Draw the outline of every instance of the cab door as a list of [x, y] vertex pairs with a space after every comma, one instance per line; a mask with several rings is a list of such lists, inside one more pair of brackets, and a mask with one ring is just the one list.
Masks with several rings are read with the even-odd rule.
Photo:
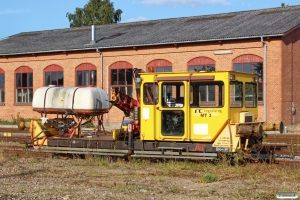
[[155, 82], [146, 82], [142, 84], [141, 91], [141, 108], [140, 112], [141, 116], [140, 119], [141, 127], [140, 125], [141, 135], [141, 140], [155, 140], [156, 124], [157, 124], [156, 119], [156, 108], [158, 105], [158, 84]]
[[166, 81], [159, 82], [159, 104], [158, 102], [155, 112], [156, 129], [155, 140], [172, 141], [186, 141], [188, 137], [188, 118], [189, 116], [187, 107], [188, 103], [187, 95], [187, 86], [188, 86], [186, 81], [179, 81], [173, 82]]

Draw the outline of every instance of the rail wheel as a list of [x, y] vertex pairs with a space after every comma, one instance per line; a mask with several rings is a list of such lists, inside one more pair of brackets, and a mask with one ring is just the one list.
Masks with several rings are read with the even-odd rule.
[[263, 144], [262, 139], [263, 141], [263, 137], [252, 136], [246, 139], [246, 147], [244, 151], [244, 156], [245, 160], [252, 162], [254, 161], [255, 162], [259, 161], [260, 158], [261, 160], [261, 155], [260, 155], [263, 148]]
[[260, 153], [260, 150], [261, 152], [263, 146], [262, 143], [262, 138], [263, 137], [259, 138], [256, 136], [252, 136], [254, 137], [250, 137], [248, 140], [248, 144], [247, 147], [249, 152], [252, 153]]

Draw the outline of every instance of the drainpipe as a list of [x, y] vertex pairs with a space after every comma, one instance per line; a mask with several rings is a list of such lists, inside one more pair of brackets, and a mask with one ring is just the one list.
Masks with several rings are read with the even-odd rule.
[[97, 47], [96, 51], [99, 53], [100, 57], [100, 77], [101, 87], [103, 90], [103, 54]]
[[[104, 89], [103, 76], [103, 54], [97, 47], [96, 51], [99, 53], [100, 57], [100, 75], [101, 89]], [[108, 91], [108, 69], [107, 70], [106, 82], [107, 88], [107, 93]], [[106, 119], [108, 119], [108, 115], [106, 112]], [[106, 67], [108, 68], [108, 66]]]
[[[106, 69], [106, 86], [107, 92], [111, 91], [109, 89], [109, 83], [108, 81], [109, 77], [108, 79], [109, 75], [108, 77], [109, 73], [108, 69], [109, 71], [109, 67], [107, 64]], [[106, 119], [109, 119], [109, 117], [107, 113], [106, 115]]]
[[264, 55], [263, 72], [263, 96], [264, 112], [264, 122], [268, 121], [267, 120], [267, 97], [266, 93], [267, 89], [267, 45], [265, 41], [264, 42], [263, 37], [261, 37], [261, 42], [263, 43], [264, 51]]

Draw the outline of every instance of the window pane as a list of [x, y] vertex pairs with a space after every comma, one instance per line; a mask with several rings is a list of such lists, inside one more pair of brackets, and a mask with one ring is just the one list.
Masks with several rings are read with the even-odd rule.
[[256, 107], [256, 98], [257, 100], [256, 91], [256, 86], [258, 86], [254, 83], [246, 83], [245, 86], [245, 107]]
[[158, 98], [158, 87], [157, 83], [145, 83], [143, 87], [143, 91], [144, 95], [143, 96], [143, 102], [146, 104], [154, 105], [157, 104]]
[[32, 87], [33, 85], [33, 73], [28, 73], [28, 87]]
[[63, 72], [58, 72], [58, 86], [63, 86]]
[[119, 87], [119, 91], [123, 93], [127, 94], [127, 88], [125, 87]]
[[53, 85], [57, 85], [57, 72], [52, 72], [51, 75], [52, 75], [51, 80], [51, 84]]
[[164, 72], [164, 71], [163, 67], [156, 67], [155, 70], [155, 72]]
[[21, 73], [17, 73], [16, 76], [16, 87], [21, 87]]
[[224, 93], [223, 89], [224, 87], [224, 83], [220, 81], [209, 81], [205, 82], [193, 81], [190, 84], [190, 103], [191, 107], [219, 107], [223, 106], [224, 102]]
[[197, 71], [197, 67], [195, 66], [189, 66], [188, 69], [188, 71], [195, 72]]
[[125, 88], [127, 88], [126, 92], [127, 90], [127, 93], [126, 94], [130, 96], [132, 96], [133, 90], [131, 86]]
[[258, 101], [263, 101], [263, 84], [262, 83], [258, 83]]
[[0, 90], [0, 101], [1, 103], [5, 102], [5, 94], [4, 90]]
[[248, 63], [244, 64], [244, 72], [249, 73], [253, 73], [252, 68], [252, 64], [251, 63]]
[[23, 103], [28, 102], [28, 93], [27, 89], [22, 89], [22, 101]]
[[0, 74], [0, 88], [4, 88], [4, 74]]
[[132, 75], [132, 69], [126, 69], [126, 83], [127, 81], [126, 85], [132, 85], [132, 78], [133, 80]]
[[97, 79], [96, 74], [96, 70], [92, 70], [91, 73], [91, 80], [90, 84], [96, 86], [96, 81]]
[[199, 87], [200, 101], [202, 102], [206, 102], [207, 97], [206, 94], [206, 86], [204, 85], [202, 85], [200, 86]]
[[190, 104], [191, 106], [195, 106], [194, 101], [194, 85], [191, 84], [190, 87]]
[[16, 101], [18, 102], [22, 102], [22, 90], [21, 89], [17, 89], [16, 92], [16, 97], [17, 95]]
[[86, 86], [89, 85], [89, 71], [84, 71], [84, 84], [82, 85]]
[[230, 83], [230, 107], [243, 107], [243, 100], [242, 96], [243, 92], [242, 88], [243, 84], [242, 82], [232, 81]]
[[215, 71], [215, 65], [208, 65], [207, 67], [207, 71]]
[[263, 81], [263, 63], [254, 63], [254, 73], [257, 74], [258, 74], [258, 81], [261, 82]]
[[82, 86], [82, 81], [83, 83], [82, 76], [82, 71], [77, 71], [77, 86]]
[[234, 64], [234, 71], [242, 72], [242, 64]]
[[170, 83], [169, 83], [166, 82], [162, 84], [161, 96], [162, 98], [161, 100], [163, 108], [164, 107], [183, 107], [184, 97], [184, 89], [183, 84], [182, 82]]
[[50, 84], [50, 72], [46, 72], [45, 75], [45, 86], [51, 85]]
[[215, 101], [215, 85], [208, 85], [208, 101]]
[[125, 85], [126, 84], [125, 81], [125, 69], [119, 69], [118, 71], [119, 79], [118, 84], [121, 85]]
[[115, 69], [113, 70], [111, 70], [111, 85], [117, 85], [117, 70]]
[[33, 96], [33, 91], [34, 90], [30, 89], [28, 91], [28, 97], [29, 101], [27, 102], [32, 102]]
[[162, 121], [161, 122], [161, 131], [162, 135], [175, 136], [183, 136], [184, 134], [184, 112], [182, 111], [167, 111], [165, 110], [160, 113], [162, 113], [161, 116]]
[[198, 71], [206, 71], [206, 67], [204, 66], [198, 66]]
[[27, 87], [27, 73], [22, 73], [21, 75], [22, 79], [21, 77], [22, 84], [21, 87]]
[[165, 67], [165, 72], [172, 72], [172, 67], [170, 65], [169, 67]]

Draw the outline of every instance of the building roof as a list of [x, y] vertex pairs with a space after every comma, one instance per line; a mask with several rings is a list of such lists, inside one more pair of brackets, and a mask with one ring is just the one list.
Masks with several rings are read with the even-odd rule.
[[300, 5], [296, 6], [292, 6], [246, 11], [218, 14], [196, 16], [146, 21], [141, 22], [123, 23], [108, 25], [95, 26], [95, 44], [91, 44], [91, 27], [71, 28], [30, 32], [25, 32], [10, 36], [0, 40], [0, 55], [11, 55], [24, 54], [53, 52], [82, 50], [96, 48], [104, 49], [126, 47], [159, 45], [166, 44], [174, 44], [237, 39], [264, 37], [282, 36], [290, 30], [300, 25]]

